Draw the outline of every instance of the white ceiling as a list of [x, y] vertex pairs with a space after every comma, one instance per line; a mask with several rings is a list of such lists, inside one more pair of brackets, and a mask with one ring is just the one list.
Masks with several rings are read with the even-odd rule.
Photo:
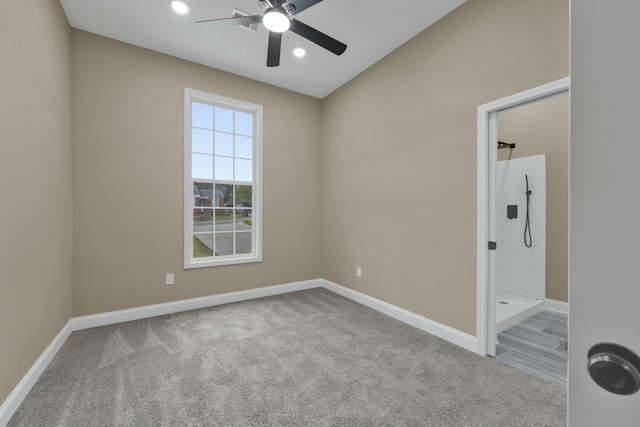
[[[268, 31], [261, 25], [256, 32], [242, 27], [209, 29], [193, 21], [230, 17], [234, 8], [252, 15], [262, 15], [264, 11], [258, 4], [258, 0], [184, 0], [191, 9], [187, 15], [178, 15], [171, 8], [168, 0], [59, 0], [72, 27], [270, 84], [319, 98], [325, 97], [392, 51], [466, 1], [462, 0], [406, 0], [399, 2], [392, 0], [325, 0], [297, 14], [296, 19], [348, 45], [346, 52], [339, 57], [290, 31], [283, 35], [280, 67], [266, 68]], [[292, 52], [297, 46], [307, 50], [307, 55], [301, 59], [293, 56]]]

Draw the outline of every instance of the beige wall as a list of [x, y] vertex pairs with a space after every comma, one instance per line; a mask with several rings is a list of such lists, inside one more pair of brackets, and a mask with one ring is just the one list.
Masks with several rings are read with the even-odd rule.
[[23, 0], [15, 2], [0, 1], [0, 158], [0, 319], [0, 403], [5, 399], [71, 316], [71, 277], [72, 231], [69, 42], [69, 28], [58, 1]]
[[498, 130], [499, 140], [516, 143], [516, 148], [512, 150], [506, 149], [498, 150], [498, 160], [505, 160], [544, 154], [546, 155], [547, 174], [547, 196], [546, 223], [547, 227], [546, 264], [546, 296], [551, 299], [568, 302], [568, 159], [569, 137], [569, 93], [564, 93], [503, 111], [498, 114]]
[[[322, 275], [326, 278], [473, 335], [476, 331], [476, 112], [479, 105], [567, 76], [569, 72], [569, 2], [554, 0], [470, 0], [462, 6], [329, 96], [324, 103], [322, 166]], [[363, 267], [363, 278], [355, 279], [356, 266]]]
[[[0, 341], [11, 345], [0, 345], [0, 401], [4, 399], [69, 317], [320, 277], [340, 283], [466, 332], [475, 334], [476, 109], [479, 105], [568, 75], [568, 0], [471, 0], [322, 101], [76, 30], [70, 31], [57, 2], [24, 1], [0, 4], [0, 56], [3, 66], [0, 108], [0, 180], [3, 208], [0, 212], [0, 273]], [[264, 262], [248, 265], [182, 270], [183, 90], [185, 86], [264, 105]], [[176, 285], [164, 286], [164, 274], [175, 273]], [[355, 266], [363, 267], [364, 278], [355, 280]]]
[[[73, 315], [77, 316], [320, 277], [319, 244], [319, 211], [321, 100], [302, 95], [77, 30], [72, 30], [72, 105], [74, 220]], [[264, 242], [262, 263], [183, 270], [183, 112], [184, 86], [264, 105]], [[175, 273], [175, 286], [164, 286], [165, 273]]]

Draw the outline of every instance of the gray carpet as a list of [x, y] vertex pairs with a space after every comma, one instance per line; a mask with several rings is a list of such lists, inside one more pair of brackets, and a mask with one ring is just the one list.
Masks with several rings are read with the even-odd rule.
[[479, 356], [325, 290], [312, 290], [74, 332], [48, 367], [11, 420], [9, 426], [435, 426], [472, 427], [565, 426], [566, 389], [492, 359]]

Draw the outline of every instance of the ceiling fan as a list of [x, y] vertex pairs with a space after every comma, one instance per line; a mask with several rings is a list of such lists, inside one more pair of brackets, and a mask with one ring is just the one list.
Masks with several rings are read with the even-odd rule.
[[323, 0], [258, 0], [259, 5], [267, 11], [262, 15], [254, 15], [217, 19], [196, 21], [197, 24], [205, 24], [212, 28], [216, 28], [239, 25], [264, 24], [269, 31], [267, 58], [267, 67], [277, 67], [280, 62], [280, 57], [282, 33], [289, 30], [328, 50], [337, 55], [342, 55], [348, 46], [335, 39], [293, 18], [297, 14]]

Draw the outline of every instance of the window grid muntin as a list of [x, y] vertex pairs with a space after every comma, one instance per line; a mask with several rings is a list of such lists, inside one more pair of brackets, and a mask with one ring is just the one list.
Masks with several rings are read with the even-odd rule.
[[[192, 151], [192, 154], [201, 154], [210, 157], [212, 161], [212, 173], [213, 179], [201, 178], [192, 178], [192, 180], [200, 180], [197, 182], [209, 181], [214, 185], [213, 190], [212, 199], [218, 200], [216, 193], [216, 184], [222, 184], [231, 185], [233, 206], [228, 209], [224, 205], [222, 209], [231, 211], [231, 230], [218, 231], [215, 224], [217, 223], [215, 209], [213, 209], [213, 231], [201, 232], [193, 232], [193, 234], [212, 235], [213, 258], [217, 258], [223, 256], [235, 256], [237, 248], [236, 233], [252, 233], [254, 230], [237, 230], [237, 218], [238, 212], [236, 198], [236, 186], [241, 184], [253, 187], [254, 181], [247, 181], [216, 179], [216, 157], [227, 158], [233, 160], [237, 159], [248, 160], [253, 162], [253, 158], [241, 157], [236, 157], [236, 135], [240, 135], [244, 137], [250, 137], [252, 140], [252, 149], [255, 144], [251, 135], [239, 134], [217, 129], [217, 117], [215, 113], [216, 105], [210, 104], [214, 106], [213, 113], [213, 129], [201, 128], [193, 126], [192, 129], [201, 129], [213, 132], [213, 154]], [[217, 133], [231, 135], [233, 140], [232, 147], [233, 156], [230, 156], [217, 154]], [[232, 241], [231, 245], [233, 253], [228, 255], [216, 255], [218, 246], [216, 238], [220, 235], [232, 235]], [[236, 125], [235, 111], [241, 111], [230, 108], [224, 108], [233, 112], [231, 126], [235, 131]], [[232, 160], [232, 176], [236, 177], [236, 163]], [[254, 113], [250, 113], [253, 117]]]

